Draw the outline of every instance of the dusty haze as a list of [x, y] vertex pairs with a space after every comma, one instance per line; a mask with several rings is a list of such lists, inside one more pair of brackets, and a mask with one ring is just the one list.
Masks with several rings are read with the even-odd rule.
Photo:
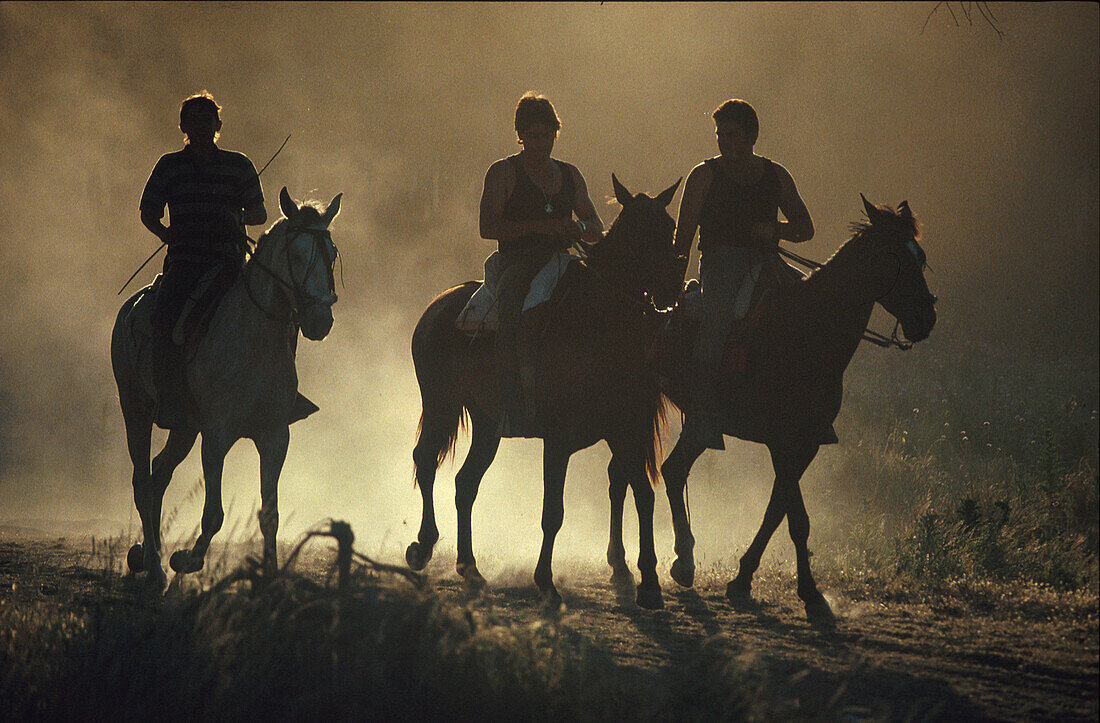
[[[157, 245], [139, 223], [138, 196], [157, 157], [181, 146], [177, 110], [182, 97], [207, 87], [224, 107], [221, 147], [246, 152], [260, 168], [289, 132], [294, 137], [262, 178], [269, 213], [276, 217], [280, 186], [299, 198], [345, 197], [332, 236], [342, 251], [343, 288], [329, 339], [299, 344], [300, 386], [323, 410], [295, 427], [280, 489], [284, 540], [328, 515], [351, 521], [364, 550], [396, 555], [415, 535], [421, 503], [412, 483], [411, 451], [420, 408], [408, 345], [417, 317], [438, 290], [481, 275], [481, 262], [494, 246], [477, 236], [477, 208], [484, 171], [493, 160], [517, 151], [511, 118], [517, 98], [531, 88], [550, 96], [564, 123], [554, 154], [579, 166], [606, 223], [618, 212], [608, 201], [612, 171], [632, 189], [657, 193], [716, 151], [710, 112], [728, 96], [749, 99], [762, 117], [758, 151], [790, 169], [816, 222], [817, 236], [798, 251], [820, 260], [837, 248], [860, 213], [859, 192], [878, 202], [908, 201], [922, 223], [942, 322], [914, 356], [980, 341], [1012, 354], [1097, 359], [1098, 6], [1094, 4], [993, 5], [1005, 38], [982, 23], [957, 27], [942, 9], [921, 29], [934, 4], [535, 5], [5, 4], [0, 5], [0, 200], [3, 222], [0, 255], [0, 522], [101, 520], [98, 529], [136, 526], [122, 421], [110, 368], [109, 339], [123, 282]], [[484, 482], [474, 515], [475, 549], [526, 569], [534, 566], [540, 537], [541, 443], [507, 440]], [[693, 510], [702, 561], [747, 543], [771, 483], [766, 449], [734, 442], [730, 452], [704, 457], [693, 476]], [[606, 538], [606, 448], [602, 445], [574, 456], [567, 483], [561, 552], [598, 561]], [[227, 527], [254, 533], [258, 462], [250, 443], [233, 449], [226, 467]], [[187, 536], [198, 522], [200, 498], [188, 497], [200, 475], [196, 452], [178, 470], [164, 507], [180, 511], [168, 536]], [[445, 464], [436, 490], [443, 549], [454, 547], [453, 467]], [[662, 490], [657, 509], [658, 555], [671, 554], [671, 530]], [[809, 506], [829, 469], [827, 462], [805, 479]], [[159, 271], [160, 257], [136, 278], [129, 294]], [[852, 368], [883, 352], [863, 349]]]

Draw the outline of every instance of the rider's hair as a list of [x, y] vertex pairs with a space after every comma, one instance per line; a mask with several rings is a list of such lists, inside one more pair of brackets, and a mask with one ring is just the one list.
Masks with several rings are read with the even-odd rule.
[[544, 96], [533, 91], [529, 91], [523, 95], [517, 104], [515, 116], [515, 130], [519, 133], [524, 132], [533, 125], [539, 123], [544, 124], [556, 132], [560, 130], [561, 123], [551, 102]]
[[[200, 113], [212, 113], [216, 119], [220, 120], [220, 114], [221, 106], [217, 104], [209, 90], [205, 89], [188, 97], [180, 105], [180, 128], [186, 133], [191, 118]], [[219, 135], [215, 132], [215, 141]]]
[[753, 106], [746, 101], [739, 99], [729, 99], [724, 102], [713, 112], [712, 117], [716, 123], [723, 122], [736, 124], [750, 137], [755, 138], [759, 136], [759, 122], [757, 114]]

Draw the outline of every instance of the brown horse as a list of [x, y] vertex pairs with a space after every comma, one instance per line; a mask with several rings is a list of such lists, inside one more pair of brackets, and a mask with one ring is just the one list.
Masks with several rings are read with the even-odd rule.
[[[670, 307], [682, 287], [673, 254], [674, 223], [666, 210], [680, 182], [655, 197], [633, 195], [612, 176], [616, 197], [623, 208], [603, 240], [591, 247], [584, 264], [573, 264], [548, 303], [529, 311], [524, 320], [536, 352], [535, 386], [528, 391], [536, 406], [535, 422], [544, 445], [543, 543], [533, 579], [548, 605], [559, 606], [562, 600], [554, 585], [551, 564], [554, 541], [563, 521], [563, 493], [567, 464], [572, 454], [605, 439], [613, 455], [608, 468], [612, 499], [619, 500], [608, 558], [618, 581], [632, 580], [621, 541], [622, 502], [628, 486], [632, 489], [639, 518], [640, 538], [638, 604], [652, 609], [662, 606], [652, 531], [654, 495], [651, 483], [656, 477], [664, 408], [655, 365], [648, 354], [659, 323], [654, 306]], [[432, 488], [438, 467], [453, 449], [460, 424], [467, 414], [472, 427], [471, 448], [455, 480], [458, 518], [457, 571], [472, 587], [485, 585], [472, 553], [471, 512], [481, 479], [495, 457], [500, 442], [501, 380], [491, 337], [468, 338], [454, 326], [456, 318], [480, 283], [468, 282], [443, 292], [430, 303], [412, 335], [412, 354], [424, 407], [413, 458], [424, 505], [417, 541], [410, 544], [405, 557], [412, 570], [425, 567], [439, 536], [435, 520]]]
[[[786, 516], [797, 559], [798, 593], [811, 620], [828, 621], [834, 616], [811, 575], [807, 545], [810, 525], [798, 482], [822, 444], [837, 442], [832, 426], [842, 404], [842, 377], [861, 339], [876, 301], [898, 320], [906, 338], [913, 343], [927, 338], [936, 322], [935, 300], [924, 279], [925, 254], [918, 244], [919, 226], [904, 200], [896, 211], [885, 206], [875, 206], [863, 199], [869, 222], [853, 225], [854, 235], [823, 266], [786, 292], [776, 294], [763, 310], [750, 339], [751, 359], [739, 391], [723, 388], [725, 434], [768, 445], [776, 476], [761, 528], [740, 560], [738, 576], [727, 586], [727, 596], [735, 602], [749, 599], [752, 577], [770, 538]], [[686, 512], [684, 492], [690, 468], [705, 448], [681, 436], [661, 468], [673, 516], [676, 556], [670, 575], [681, 585], [691, 587], [694, 578], [694, 542]], [[667, 371], [666, 394], [681, 408], [686, 395], [686, 364]]]

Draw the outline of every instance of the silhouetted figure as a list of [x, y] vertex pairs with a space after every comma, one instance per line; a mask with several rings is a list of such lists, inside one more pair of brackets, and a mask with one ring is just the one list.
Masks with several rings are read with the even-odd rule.
[[[180, 129], [186, 136], [184, 149], [160, 157], [146, 184], [140, 202], [141, 222], [168, 246], [153, 317], [153, 367], [158, 396], [157, 425], [168, 429], [186, 426], [190, 402], [184, 372], [183, 345], [190, 330], [204, 311], [208, 311], [234, 282], [242, 269], [246, 247], [245, 225], [260, 225], [268, 220], [261, 185], [253, 163], [243, 154], [218, 148], [215, 142], [221, 128], [220, 107], [207, 91], [185, 98], [180, 108]], [[169, 211], [170, 227], [161, 224], [166, 204]]]
[[327, 205], [294, 202], [285, 186], [278, 195], [283, 217], [260, 236], [242, 272], [213, 309], [203, 335], [187, 345], [186, 375], [195, 407], [184, 425], [172, 426], [162, 449], [150, 460], [151, 435], [157, 406], [151, 363], [149, 326], [155, 302], [152, 284], [138, 291], [121, 306], [111, 336], [111, 358], [133, 471], [133, 499], [142, 521], [142, 542], [134, 545], [126, 557], [131, 572], [147, 572], [147, 583], [159, 592], [167, 581], [161, 565], [161, 516], [164, 494], [178, 465], [185, 459], [200, 434], [205, 495], [200, 533], [191, 549], [178, 549], [168, 561], [177, 574], [201, 570], [211, 541], [223, 525], [222, 485], [225, 454], [242, 438], [252, 439], [259, 455], [261, 506], [257, 517], [264, 541], [263, 566], [265, 577], [277, 570], [278, 484], [289, 443], [289, 425], [304, 416], [303, 399], [297, 392], [295, 352], [298, 333], [310, 340], [324, 339], [333, 327], [333, 306], [337, 300], [333, 270], [338, 253], [329, 229], [340, 209], [340, 194]]
[[[497, 357], [504, 376], [506, 408], [502, 423], [507, 430], [527, 429], [530, 415], [525, 408], [523, 387], [530, 384], [533, 368], [528, 349], [518, 345], [518, 330], [522, 306], [532, 280], [556, 252], [568, 249], [572, 241], [579, 237], [590, 243], [598, 242], [603, 230], [602, 222], [590, 198], [584, 178], [575, 166], [552, 158], [551, 154], [561, 123], [551, 102], [543, 96], [528, 92], [518, 102], [515, 115], [515, 127], [522, 152], [492, 163], [486, 174], [480, 208], [480, 233], [483, 238], [497, 241], [504, 265], [497, 284], [499, 325], [496, 340]], [[573, 222], [574, 212], [580, 221]]]
[[[789, 172], [780, 165], [753, 152], [759, 133], [759, 121], [753, 106], [739, 99], [726, 100], [713, 114], [720, 155], [696, 165], [687, 178], [678, 213], [675, 247], [685, 271], [695, 233], [699, 232], [702, 315], [693, 356], [694, 369], [691, 375], [695, 383], [686, 414], [684, 433], [713, 449], [723, 449], [717, 404], [717, 385], [731, 331], [736, 335], [749, 310], [749, 304], [761, 274], [772, 274], [781, 262], [776, 251], [779, 239], [800, 243], [813, 237], [813, 222]], [[730, 356], [743, 362], [746, 350], [734, 350]], [[778, 221], [778, 210], [782, 211], [786, 221]]]
[[[554, 608], [562, 603], [553, 581], [553, 549], [564, 518], [564, 484], [570, 455], [604, 439], [612, 455], [607, 468], [613, 519], [621, 523], [612, 530], [607, 556], [616, 585], [634, 586], [622, 543], [621, 525], [626, 490], [632, 489], [638, 518], [640, 583], [637, 588], [638, 605], [654, 608], [662, 604], [653, 539], [654, 486], [665, 410], [654, 349], [661, 310], [673, 305], [683, 288], [683, 277], [673, 250], [675, 223], [667, 211], [680, 180], [655, 197], [631, 192], [611, 175], [616, 198], [623, 207], [603, 238], [588, 249], [584, 263], [572, 263], [558, 287], [563, 293], [547, 303], [549, 321], [540, 328], [530, 394], [537, 403], [537, 437], [543, 439], [543, 542], [534, 578], [544, 600]], [[417, 538], [406, 550], [406, 561], [415, 571], [425, 568], [439, 539], [433, 495], [437, 469], [454, 448], [464, 419], [469, 420], [470, 448], [455, 478], [455, 504], [458, 515], [456, 569], [471, 587], [486, 584], [476, 565], [472, 543], [472, 510], [481, 481], [496, 455], [502, 435], [502, 383], [494, 340], [455, 328], [461, 314], [484, 283], [472, 281], [449, 288], [432, 300], [413, 331], [411, 351], [422, 402], [422, 414], [413, 455], [417, 485], [422, 496], [422, 516]]]

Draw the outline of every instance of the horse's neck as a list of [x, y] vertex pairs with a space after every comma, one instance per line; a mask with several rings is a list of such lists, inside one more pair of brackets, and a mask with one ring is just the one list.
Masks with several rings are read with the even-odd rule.
[[870, 297], [869, 284], [865, 267], [860, 262], [858, 242], [851, 240], [818, 270], [801, 283], [802, 321], [805, 326], [805, 336], [809, 342], [806, 346], [817, 351], [826, 350], [821, 358], [823, 363], [837, 367], [836, 372], [842, 373], [854, 354], [870, 319], [875, 300]]
[[246, 268], [232, 287], [227, 291], [211, 321], [210, 329], [205, 340], [217, 356], [217, 350], [232, 347], [240, 353], [267, 354], [286, 345], [286, 333], [290, 319], [291, 309], [277, 285], [262, 269], [256, 267]]
[[622, 262], [623, 254], [614, 247], [606, 247], [590, 255], [587, 262], [601, 284], [607, 285], [612, 292], [619, 295], [624, 299], [629, 298], [639, 300], [644, 299], [644, 292], [636, 287], [634, 281], [624, 267]]

